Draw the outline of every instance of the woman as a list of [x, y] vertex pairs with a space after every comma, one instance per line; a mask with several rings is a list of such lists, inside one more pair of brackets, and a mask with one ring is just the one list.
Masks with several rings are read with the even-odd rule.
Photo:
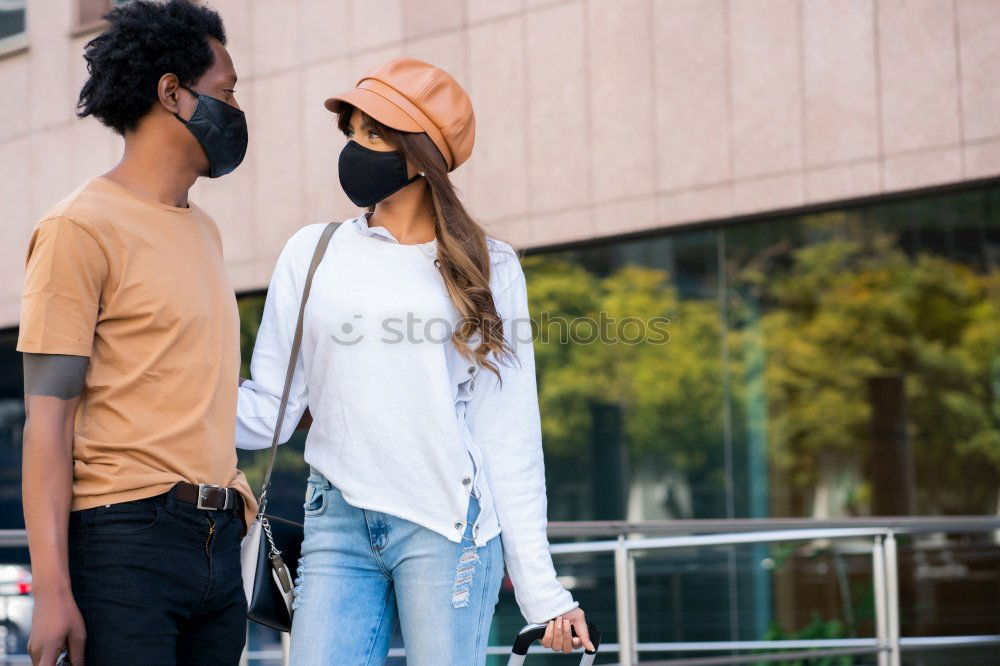
[[[482, 664], [506, 559], [520, 610], [529, 622], [548, 623], [543, 645], [561, 653], [591, 646], [582, 610], [556, 578], [546, 538], [546, 496], [533, 354], [523, 271], [511, 245], [485, 235], [460, 202], [447, 175], [470, 156], [474, 138], [474, 116], [468, 96], [447, 71], [405, 56], [391, 61], [362, 77], [355, 88], [325, 101], [348, 140], [340, 156], [339, 178], [350, 200], [368, 211], [338, 227], [317, 270], [306, 311], [302, 348], [279, 441], [286, 441], [308, 408], [313, 420], [304, 452], [311, 469], [305, 506], [305, 534], [294, 599], [291, 664], [382, 664], [398, 620], [411, 666]], [[253, 378], [240, 388], [237, 439], [241, 449], [270, 446], [303, 282], [324, 223], [297, 231], [281, 253], [271, 282], [251, 365]]]

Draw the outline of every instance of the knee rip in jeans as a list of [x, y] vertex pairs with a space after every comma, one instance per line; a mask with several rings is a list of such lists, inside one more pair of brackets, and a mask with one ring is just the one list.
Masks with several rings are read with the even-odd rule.
[[480, 561], [477, 550], [477, 546], [473, 545], [465, 547], [456, 568], [456, 576], [453, 588], [453, 592], [452, 603], [454, 608], [460, 608], [467, 607], [469, 602], [470, 587], [475, 569], [475, 563]]

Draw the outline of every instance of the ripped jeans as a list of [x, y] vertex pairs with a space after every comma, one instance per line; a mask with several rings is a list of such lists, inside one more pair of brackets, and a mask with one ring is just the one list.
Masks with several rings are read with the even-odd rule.
[[470, 533], [480, 509], [477, 497], [470, 495], [466, 531], [461, 543], [454, 543], [434, 531], [391, 514], [359, 508], [347, 503], [339, 490], [318, 472], [312, 469], [306, 503], [304, 539], [295, 590], [290, 660], [291, 666], [326, 666], [333, 664], [368, 666], [384, 664], [398, 622], [402, 633], [408, 666], [481, 666], [485, 661], [490, 627], [504, 573], [501, 534], [476, 549]]

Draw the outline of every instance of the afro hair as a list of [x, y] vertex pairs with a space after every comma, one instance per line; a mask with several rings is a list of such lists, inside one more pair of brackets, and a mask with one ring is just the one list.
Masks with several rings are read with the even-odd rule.
[[214, 58], [208, 39], [215, 38], [225, 46], [226, 37], [222, 20], [217, 12], [187, 0], [169, 0], [162, 2], [147, 0], [133, 0], [114, 9], [104, 16], [109, 25], [102, 33], [86, 44], [84, 53], [89, 76], [81, 90], [77, 107], [79, 117], [93, 116], [121, 136], [136, 128], [140, 120], [158, 99], [157, 86], [161, 77], [168, 73], [175, 74], [182, 85], [191, 86], [213, 65]]

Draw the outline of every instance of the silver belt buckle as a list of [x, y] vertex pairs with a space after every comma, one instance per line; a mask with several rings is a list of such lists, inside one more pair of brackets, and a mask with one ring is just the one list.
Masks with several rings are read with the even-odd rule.
[[222, 489], [219, 485], [200, 483], [199, 486], [197, 506], [198, 509], [218, 511], [219, 507], [207, 506], [203, 505], [206, 489], [224, 490], [226, 499], [223, 510], [227, 510], [229, 507], [229, 496], [228, 489]]

